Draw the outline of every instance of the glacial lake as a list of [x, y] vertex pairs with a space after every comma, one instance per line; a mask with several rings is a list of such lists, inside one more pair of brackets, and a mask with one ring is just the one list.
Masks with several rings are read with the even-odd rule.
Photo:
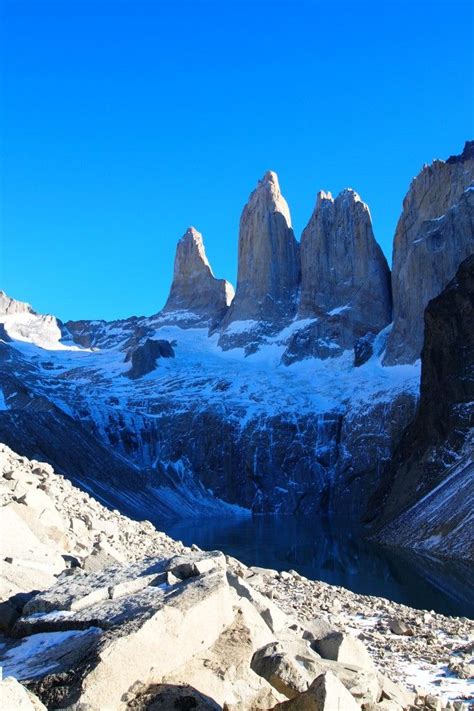
[[349, 521], [344, 519], [312, 520], [288, 516], [257, 516], [237, 518], [230, 517], [182, 520], [166, 527], [166, 533], [188, 545], [194, 543], [205, 550], [221, 550], [247, 564], [282, 570], [294, 569], [306, 577], [344, 587], [357, 593], [382, 597], [420, 609], [433, 610], [448, 615], [474, 617], [474, 605], [473, 588], [474, 572], [472, 564], [438, 559], [433, 557], [406, 552], [394, 551], [365, 540]]

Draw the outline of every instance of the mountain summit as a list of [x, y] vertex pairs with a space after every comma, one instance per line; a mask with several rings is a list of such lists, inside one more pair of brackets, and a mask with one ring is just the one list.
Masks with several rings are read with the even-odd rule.
[[223, 323], [224, 328], [233, 321], [242, 320], [274, 320], [295, 313], [295, 300], [300, 278], [299, 245], [293, 233], [288, 205], [281, 192], [276, 172], [268, 171], [251, 194], [243, 210], [240, 221], [238, 252], [238, 274], [235, 298]]
[[215, 278], [206, 255], [202, 235], [193, 227], [189, 227], [178, 243], [175, 256], [173, 280], [168, 298], [162, 313], [179, 317], [180, 312], [193, 315], [199, 320], [214, 321], [222, 318], [231, 302], [234, 294], [233, 286], [225, 280]]

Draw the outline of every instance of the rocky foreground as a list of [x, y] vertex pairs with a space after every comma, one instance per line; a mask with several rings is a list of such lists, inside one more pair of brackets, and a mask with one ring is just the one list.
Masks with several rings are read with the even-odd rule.
[[472, 692], [474, 621], [415, 610], [378, 598], [356, 595], [346, 590], [304, 578], [294, 571], [282, 572], [249, 567], [218, 552], [201, 552], [195, 545], [190, 549], [155, 529], [150, 522], [136, 522], [106, 508], [53, 471], [49, 465], [19, 456], [4, 445], [0, 445], [1, 555], [0, 626], [3, 633], [0, 650], [4, 679], [1, 683], [1, 709], [72, 709], [84, 711], [127, 709], [214, 709], [241, 710], [286, 709], [326, 711], [406, 711], [474, 708]]

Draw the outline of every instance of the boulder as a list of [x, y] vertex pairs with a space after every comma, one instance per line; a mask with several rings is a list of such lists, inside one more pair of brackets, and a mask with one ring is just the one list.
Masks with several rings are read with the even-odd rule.
[[306, 644], [299, 644], [297, 640], [286, 637], [280, 641], [267, 645], [256, 652], [252, 660], [252, 669], [263, 677], [282, 693], [291, 698], [309, 686], [312, 680], [316, 677], [327, 672], [333, 673], [359, 703], [375, 702], [379, 699], [382, 691], [382, 681], [374, 670], [364, 669], [357, 665], [322, 659]]
[[[205, 572], [187, 577], [172, 585], [164, 582], [165, 574], [186, 562], [182, 557], [167, 559], [151, 559], [125, 566], [114, 566], [98, 573], [79, 573], [64, 577], [56, 586], [32, 599], [24, 608], [24, 615], [15, 625], [14, 634], [24, 636], [21, 640], [9, 644], [3, 655], [5, 670], [16, 669], [18, 678], [39, 694], [45, 704], [59, 707], [78, 703], [89, 704], [90, 711], [108, 708], [118, 708], [120, 700], [136, 682], [157, 683], [166, 675], [210, 647], [234, 618], [228, 587], [224, 572], [224, 557], [220, 554], [191, 553], [187, 562], [199, 567], [200, 561], [212, 559], [216, 564]], [[39, 658], [27, 652], [44, 639], [44, 648]], [[60, 689], [57, 683], [58, 675], [61, 679]]]
[[232, 300], [234, 294], [232, 285], [225, 280], [215, 278], [206, 255], [202, 235], [193, 227], [189, 227], [177, 245], [174, 267], [173, 281], [167, 301], [160, 315], [169, 321], [175, 319], [179, 325], [197, 325], [201, 323], [216, 323], [223, 317]]
[[337, 661], [358, 666], [364, 669], [373, 670], [374, 665], [370, 656], [365, 646], [361, 641], [349, 634], [341, 632], [332, 632], [319, 640], [316, 640], [313, 644], [314, 649], [325, 659]]
[[61, 572], [65, 567], [65, 563], [60, 553], [49, 545], [42, 542], [20, 516], [21, 509], [17, 510], [13, 503], [0, 508], [0, 528], [2, 532], [0, 539], [0, 557], [12, 566], [22, 567], [37, 570], [51, 576]]
[[336, 677], [330, 672], [326, 672], [315, 679], [307, 690], [294, 698], [285, 702], [278, 704], [274, 707], [276, 709], [296, 711], [360, 711], [360, 707], [351, 695]]
[[137, 711], [169, 711], [172, 709], [178, 709], [197, 711], [218, 711], [222, 708], [213, 699], [206, 696], [189, 684], [181, 684], [161, 683], [147, 686], [140, 689], [134, 694], [130, 694], [126, 695], [127, 709]]
[[407, 636], [413, 636], [414, 633], [413, 628], [406, 624], [404, 621], [397, 618], [391, 618], [389, 621], [389, 627], [392, 633], [396, 635]]
[[251, 602], [271, 631], [276, 634], [287, 630], [294, 622], [294, 620], [266, 597], [252, 587], [247, 581], [228, 570], [227, 575], [228, 583], [237, 593], [240, 597], [245, 598]]
[[407, 690], [407, 689], [396, 683], [384, 675], [378, 673], [377, 676], [381, 690], [380, 701], [387, 700], [397, 704], [403, 708], [409, 707], [410, 705], [415, 703], [415, 694]]
[[0, 681], [0, 707], [5, 711], [47, 711], [46, 706], [44, 706], [38, 698], [18, 682], [15, 678], [10, 676], [5, 678]]
[[423, 313], [430, 300], [438, 296], [455, 274], [460, 263], [474, 252], [474, 141], [466, 142], [463, 153], [445, 161], [435, 160], [430, 166], [424, 166], [421, 172], [412, 182], [403, 203], [403, 207], [394, 238], [392, 287], [393, 291], [393, 328], [388, 340], [384, 361], [386, 365], [415, 362], [420, 356], [423, 343]]
[[[248, 611], [240, 607], [234, 608], [235, 614], [233, 622], [224, 630], [213, 645], [205, 653], [198, 655], [163, 677], [163, 682], [177, 686], [188, 684], [218, 704], [218, 708], [227, 707], [243, 710], [254, 708], [271, 708], [279, 701], [285, 698], [264, 679], [252, 670], [250, 664], [256, 640], [260, 633], [255, 634], [254, 622], [260, 627], [266, 627], [263, 622], [256, 613], [258, 620], [249, 616]], [[269, 631], [267, 627], [267, 639]]]
[[308, 688], [312, 678], [301, 663], [300, 663], [288, 653], [280, 642], [276, 642], [265, 646], [254, 654], [251, 661], [251, 667], [254, 672], [265, 679], [279, 692], [288, 698], [293, 698]]

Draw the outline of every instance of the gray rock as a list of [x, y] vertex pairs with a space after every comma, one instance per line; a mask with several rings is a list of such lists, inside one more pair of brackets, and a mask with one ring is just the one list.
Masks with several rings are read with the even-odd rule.
[[396, 229], [393, 250], [393, 273], [392, 277], [394, 326], [388, 341], [384, 362], [388, 365], [413, 362], [420, 356], [423, 339], [423, 313], [429, 301], [438, 295], [454, 276], [460, 263], [474, 252], [474, 157], [472, 148], [473, 142], [467, 142], [462, 154], [446, 161], [436, 160], [429, 166], [424, 166], [420, 174], [414, 179], [404, 200], [402, 213]]
[[373, 346], [375, 338], [375, 334], [369, 333], [357, 339], [354, 345], [354, 367], [359, 367], [368, 361], [372, 357], [373, 353]]
[[[251, 195], [243, 211], [240, 222], [238, 254], [238, 273], [236, 293], [230, 308], [223, 321], [221, 328], [225, 330], [232, 322], [249, 320], [272, 321], [275, 328], [276, 323], [293, 315], [296, 309], [296, 297], [300, 276], [299, 247], [293, 233], [288, 206], [280, 191], [277, 175], [272, 172], [267, 172]], [[225, 345], [225, 338], [221, 336], [221, 343]]]
[[218, 711], [222, 708], [210, 698], [201, 693], [195, 688], [186, 684], [179, 685], [164, 683], [147, 686], [134, 695], [128, 695], [132, 698], [127, 698], [127, 709], [138, 711], [170, 711], [170, 709], [200, 711]]
[[215, 278], [205, 252], [202, 236], [194, 227], [189, 227], [183, 237], [179, 240], [176, 251], [173, 280], [168, 299], [160, 315], [172, 320], [174, 316], [180, 325], [195, 325], [199, 323], [215, 323], [222, 318], [231, 302], [233, 297], [233, 289], [230, 283], [225, 280]]
[[285, 613], [265, 596], [251, 586], [248, 582], [230, 571], [227, 571], [227, 577], [228, 583], [237, 593], [241, 597], [251, 602], [269, 628], [274, 633], [279, 633], [288, 629], [294, 623], [294, 619]]
[[36, 313], [28, 303], [19, 301], [9, 297], [5, 292], [0, 290], [0, 314], [4, 315], [8, 315], [22, 313], [29, 313], [34, 314]]
[[274, 709], [287, 709], [293, 711], [360, 711], [360, 707], [355, 700], [340, 681], [331, 673], [331, 672], [327, 672], [317, 677], [312, 683], [308, 690], [300, 694], [293, 699], [276, 705]]
[[143, 344], [135, 348], [132, 352], [127, 354], [125, 361], [131, 360], [131, 368], [125, 375], [132, 379], [136, 379], [153, 371], [156, 366], [156, 361], [160, 358], [173, 358], [175, 355], [173, 347], [169, 341], [161, 339], [157, 340], [147, 338]]
[[23, 686], [13, 677], [10, 676], [0, 680], [0, 705], [3, 711], [47, 711], [46, 706], [43, 705], [39, 699]]
[[[10, 645], [3, 655], [6, 671], [22, 660], [19, 677], [41, 696], [43, 702], [56, 708], [74, 704], [89, 704], [90, 711], [120, 707], [120, 701], [136, 682], [157, 684], [164, 676], [213, 644], [234, 616], [220, 555], [192, 553], [188, 561], [198, 567], [202, 559], [206, 571], [169, 586], [160, 574], [187, 563], [181, 556], [166, 560], [152, 559], [137, 564], [113, 567], [96, 574], [69, 576], [25, 607], [26, 615], [16, 624], [15, 633], [26, 635], [20, 642]], [[26, 653], [30, 645], [38, 640], [41, 633], [51, 644], [40, 659]], [[215, 559], [216, 565], [209, 569], [208, 559]], [[37, 611], [50, 609], [50, 613], [42, 614]], [[58, 689], [58, 677], [62, 683]]]
[[285, 650], [281, 643], [277, 642], [268, 645], [257, 651], [253, 656], [251, 662], [251, 667], [254, 672], [265, 679], [278, 691], [290, 699], [296, 697], [299, 693], [304, 691], [308, 688], [311, 678], [305, 668], [289, 655]]
[[389, 267], [381, 249], [374, 238], [369, 209], [353, 190], [347, 189], [340, 193], [334, 201], [330, 193], [319, 192], [315, 209], [302, 235], [301, 242], [301, 295], [298, 313], [302, 317], [314, 317], [322, 318], [336, 309], [348, 311], [350, 325], [359, 337], [370, 331], [376, 333], [386, 326], [391, 320], [391, 292]]
[[365, 669], [374, 670], [374, 665], [368, 652], [365, 646], [362, 642], [351, 635], [340, 632], [332, 632], [323, 638], [314, 642], [312, 647], [325, 659], [332, 660], [355, 665]]
[[420, 400], [416, 415], [405, 431], [388, 465], [384, 468], [379, 489], [369, 505], [370, 509], [377, 512], [377, 538], [385, 543], [402, 546], [413, 546], [433, 552], [434, 541], [439, 554], [445, 556], [472, 557], [474, 553], [474, 539], [471, 502], [474, 495], [472, 413], [472, 403], [474, 399], [474, 380], [472, 376], [472, 366], [474, 359], [474, 255], [463, 261], [454, 278], [437, 298], [430, 302], [425, 312], [425, 332], [422, 361]]
[[390, 679], [384, 675], [380, 674], [377, 674], [381, 689], [381, 701], [386, 700], [396, 703], [402, 708], [406, 708], [415, 703], [415, 694], [409, 691], [400, 685], [395, 683]]
[[402, 620], [395, 618], [389, 619], [389, 626], [392, 633], [397, 635], [408, 636], [413, 636], [414, 632], [412, 628], [409, 626]]

